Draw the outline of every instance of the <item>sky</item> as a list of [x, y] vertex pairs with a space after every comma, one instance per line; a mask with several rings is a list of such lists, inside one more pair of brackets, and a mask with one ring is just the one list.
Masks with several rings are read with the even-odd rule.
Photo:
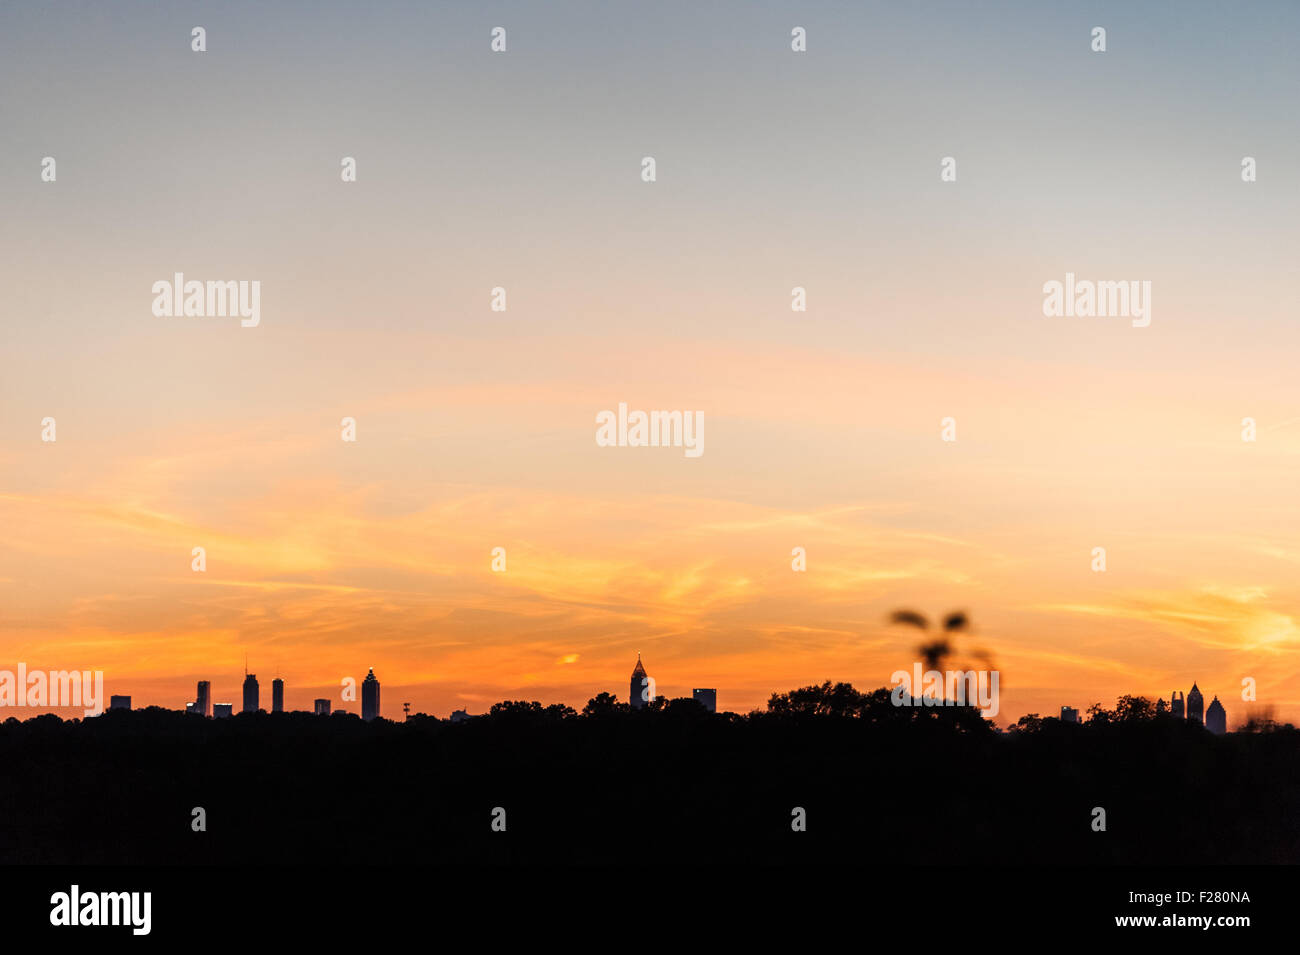
[[[502, 698], [582, 704], [601, 690], [625, 698], [638, 651], [663, 696], [716, 686], [720, 708], [746, 712], [777, 692], [828, 679], [877, 688], [917, 660], [918, 632], [888, 624], [893, 609], [970, 613], [953, 664], [991, 658], [1001, 677], [999, 721], [1198, 686], [1224, 702], [1231, 726], [1257, 711], [1300, 722], [1300, 516], [1294, 506], [1300, 423], [1295, 377], [1299, 142], [1292, 116], [1300, 85], [1295, 4], [665, 3], [14, 3], [0, 10], [0, 668], [103, 669], [107, 692], [180, 708], [208, 678], [215, 700], [237, 701], [245, 660], [263, 684], [281, 675], [290, 709], [338, 692], [372, 666], [383, 685], [383, 713], [481, 711]], [[617, 406], [702, 412], [705, 451], [596, 446], [595, 416]], [[1065, 277], [1151, 282], [1151, 322], [1043, 315], [1043, 285]], [[180, 272], [190, 279], [261, 282], [261, 321], [154, 315], [152, 284]], [[941, 158], [956, 158], [957, 181], [940, 181]], [[191, 51], [192, 27], [206, 28], [207, 52]], [[790, 50], [793, 27], [807, 29], [807, 52]], [[489, 49], [494, 26], [507, 29], [506, 52]], [[1242, 182], [1244, 156], [1257, 159], [1258, 181]], [[793, 287], [806, 288], [807, 312], [791, 311]], [[342, 157], [356, 159], [357, 181], [341, 181]], [[1091, 50], [1093, 27], [1107, 29], [1106, 52]], [[356, 419], [356, 442], [341, 440], [342, 418]]]

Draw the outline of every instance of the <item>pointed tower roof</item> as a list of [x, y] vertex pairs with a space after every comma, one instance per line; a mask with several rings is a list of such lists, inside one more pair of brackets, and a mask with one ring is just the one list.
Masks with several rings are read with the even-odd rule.
[[632, 674], [632, 678], [643, 677], [647, 676], [643, 665], [639, 651], [638, 650], [637, 662]]
[[1194, 682], [1192, 689], [1194, 691], [1198, 691], [1198, 687], [1196, 683]]

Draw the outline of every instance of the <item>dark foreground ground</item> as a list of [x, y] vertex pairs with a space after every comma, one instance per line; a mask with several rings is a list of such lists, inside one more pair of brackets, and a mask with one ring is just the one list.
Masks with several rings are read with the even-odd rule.
[[[0, 863], [134, 864], [139, 863], [603, 863], [700, 864], [773, 863], [985, 865], [1039, 863], [1163, 864], [1300, 862], [1300, 731], [1288, 728], [1215, 737], [1200, 727], [1163, 717], [1080, 727], [1046, 719], [1027, 732], [996, 734], [971, 711], [894, 709], [878, 691], [845, 706], [797, 700], [760, 715], [708, 714], [686, 700], [641, 713], [606, 705], [589, 714], [519, 703], [459, 725], [428, 718], [366, 724], [348, 715], [255, 714], [217, 721], [154, 708], [65, 723], [52, 716], [0, 725]], [[791, 831], [793, 808], [806, 810], [807, 832]], [[207, 832], [192, 831], [193, 808], [205, 808]], [[1093, 807], [1105, 808], [1106, 832], [1092, 831]], [[506, 832], [491, 830], [494, 807], [505, 809]]]

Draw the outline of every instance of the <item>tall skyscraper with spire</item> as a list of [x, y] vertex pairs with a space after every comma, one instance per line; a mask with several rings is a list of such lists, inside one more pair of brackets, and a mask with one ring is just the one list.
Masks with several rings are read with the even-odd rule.
[[1222, 735], [1226, 733], [1226, 711], [1215, 695], [1207, 710], [1205, 721], [1206, 728], [1215, 734]]
[[275, 713], [283, 712], [284, 681], [278, 677], [273, 680], [272, 689], [272, 712]]
[[378, 717], [380, 713], [380, 684], [373, 672], [373, 668], [370, 668], [369, 672], [362, 685], [362, 720], [370, 721]]
[[249, 713], [256, 712], [259, 708], [259, 685], [255, 675], [249, 674], [246, 669], [246, 674], [243, 686], [243, 705], [242, 712]]
[[1203, 697], [1195, 682], [1193, 687], [1187, 695], [1187, 720], [1199, 723], [1203, 723]]
[[632, 708], [638, 709], [644, 707], [653, 696], [650, 682], [642, 662], [640, 653], [638, 652], [636, 665], [631, 675], [629, 695], [629, 702]]

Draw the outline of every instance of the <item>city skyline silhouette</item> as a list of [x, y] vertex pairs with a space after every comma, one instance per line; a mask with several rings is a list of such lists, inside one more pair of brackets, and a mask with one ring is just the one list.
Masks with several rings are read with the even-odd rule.
[[[1062, 703], [1058, 717], [1061, 722], [1073, 723], [1165, 717], [1197, 724], [1220, 736], [1231, 728], [1226, 709], [1216, 694], [1207, 706], [1196, 682], [1188, 693], [1172, 692], [1168, 700], [1158, 696], [1154, 701], [1136, 694], [1121, 694], [1117, 710], [1109, 712], [1100, 700], [1082, 708]], [[959, 693], [951, 693], [952, 686], [919, 684], [900, 671], [889, 688], [896, 706], [917, 707], [969, 706], [978, 711], [986, 705], [958, 683]], [[717, 713], [717, 688], [692, 688], [690, 697], [667, 697], [654, 693], [658, 683], [649, 676], [638, 651], [624, 706], [633, 710], [675, 703], [694, 702], [710, 713]], [[211, 680], [197, 680], [195, 700], [184, 704], [181, 711], [200, 715], [229, 717], [239, 713], [266, 713], [259, 705], [260, 688], [255, 675], [248, 672], [246, 660], [241, 707], [211, 699]], [[343, 702], [357, 702], [355, 680], [350, 690], [351, 698], [342, 693], [338, 703], [328, 698], [314, 697], [312, 709], [284, 708], [285, 681], [278, 676], [274, 680], [271, 713], [294, 712], [320, 715], [347, 714]], [[973, 694], [975, 671], [941, 671], [937, 669], [955, 650], [945, 641], [924, 644], [918, 648], [925, 658], [926, 676], [941, 677], [946, 673], [969, 678]], [[380, 683], [371, 667], [361, 685], [360, 711], [363, 722], [383, 718], [380, 702]], [[1271, 708], [1253, 708], [1240, 725], [1278, 724]], [[111, 694], [108, 710], [131, 710], [136, 708], [132, 694]], [[588, 700], [587, 707], [620, 705], [617, 693], [601, 691]], [[1038, 724], [1044, 717], [1032, 712], [1009, 724], [1011, 731]], [[951, 634], [967, 627], [965, 616], [950, 615], [945, 630]], [[419, 710], [412, 714], [410, 702], [402, 702], [403, 719], [437, 717]], [[457, 708], [447, 718], [455, 722], [480, 716]], [[908, 623], [924, 627], [924, 621], [911, 611], [898, 611], [894, 617], [913, 617]], [[55, 708], [37, 708], [27, 718], [46, 712], [57, 714]], [[981, 711], [981, 718], [996, 728], [995, 720]], [[142, 703], [141, 708], [169, 709], [156, 704]], [[511, 705], [519, 701], [501, 700], [494, 706]], [[781, 695], [775, 693], [769, 698], [767, 708]], [[561, 703], [551, 705], [573, 710], [572, 705]], [[921, 662], [914, 665], [918, 677], [922, 672]], [[528, 701], [531, 706], [543, 706], [539, 701]]]

